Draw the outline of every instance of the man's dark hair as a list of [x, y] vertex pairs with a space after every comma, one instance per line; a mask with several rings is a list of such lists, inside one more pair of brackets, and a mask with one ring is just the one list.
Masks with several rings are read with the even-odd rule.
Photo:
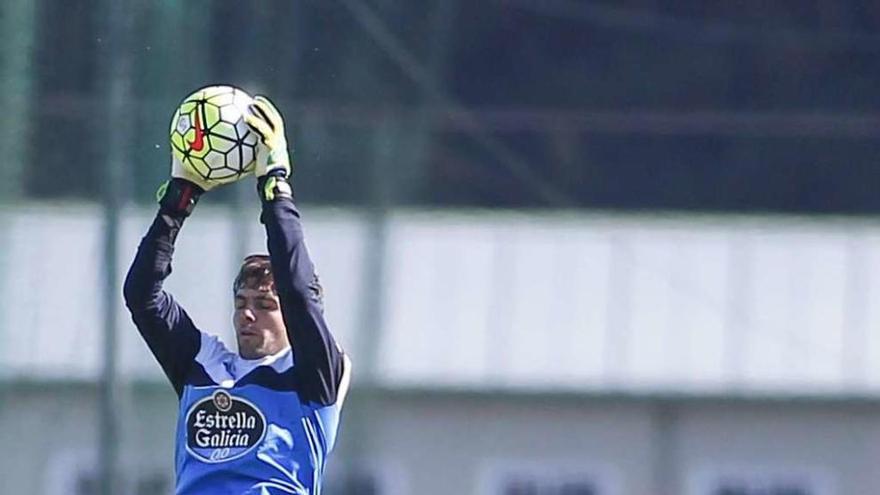
[[[243, 288], [250, 288], [260, 290], [266, 289], [277, 295], [278, 293], [275, 285], [269, 255], [255, 254], [244, 258], [238, 274], [235, 279], [233, 285], [233, 295]], [[308, 286], [311, 299], [319, 305], [323, 312], [323, 289], [317, 274], [314, 274], [313, 278]]]
[[276, 293], [269, 255], [256, 254], [245, 257], [233, 284], [233, 294], [243, 288], [261, 289], [266, 288], [270, 290], [274, 293]]

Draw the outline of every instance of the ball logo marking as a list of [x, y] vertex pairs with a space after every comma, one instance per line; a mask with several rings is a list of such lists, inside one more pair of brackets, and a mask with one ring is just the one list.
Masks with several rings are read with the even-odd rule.
[[177, 127], [177, 132], [182, 135], [186, 133], [191, 126], [190, 118], [189, 115], [181, 115], [178, 120]]
[[195, 113], [195, 120], [194, 124], [195, 132], [195, 136], [193, 140], [190, 144], [192, 150], [197, 151], [201, 151], [204, 147], [204, 132], [200, 120], [200, 113], [201, 107], [197, 106]]

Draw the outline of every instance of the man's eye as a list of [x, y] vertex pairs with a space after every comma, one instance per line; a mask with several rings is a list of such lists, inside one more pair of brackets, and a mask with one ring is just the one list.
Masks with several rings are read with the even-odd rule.
[[277, 307], [274, 301], [270, 301], [264, 300], [259, 303], [259, 305], [260, 309], [267, 310], [273, 310]]

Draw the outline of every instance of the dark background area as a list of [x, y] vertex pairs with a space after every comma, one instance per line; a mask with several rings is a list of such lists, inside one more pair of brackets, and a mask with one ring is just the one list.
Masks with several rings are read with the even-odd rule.
[[[121, 118], [135, 121], [126, 176], [138, 202], [146, 202], [167, 174], [167, 124], [179, 100], [200, 86], [223, 82], [272, 97], [285, 114], [295, 152], [297, 193], [307, 202], [348, 205], [377, 204], [428, 206], [547, 207], [813, 212], [871, 214], [880, 210], [877, 193], [880, 121], [873, 116], [880, 103], [880, 4], [870, 1], [560, 1], [516, 0], [399, 2], [264, 1], [243, 3], [239, 1], [131, 2], [137, 14], [126, 39], [116, 39], [99, 2], [41, 0], [37, 10], [31, 136], [23, 182], [25, 198], [96, 199], [101, 198], [103, 157], [115, 138], [101, 129]], [[132, 69], [132, 100], [126, 116], [105, 113], [101, 58], [121, 44]], [[360, 5], [370, 6], [373, 16], [355, 16]], [[230, 201], [234, 194], [220, 191], [216, 198]]]

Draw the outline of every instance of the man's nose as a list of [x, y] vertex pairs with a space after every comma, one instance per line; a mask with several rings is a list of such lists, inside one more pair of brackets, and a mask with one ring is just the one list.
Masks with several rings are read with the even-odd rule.
[[256, 320], [254, 312], [249, 308], [245, 308], [239, 311], [239, 316], [242, 321], [248, 322], [252, 322]]

